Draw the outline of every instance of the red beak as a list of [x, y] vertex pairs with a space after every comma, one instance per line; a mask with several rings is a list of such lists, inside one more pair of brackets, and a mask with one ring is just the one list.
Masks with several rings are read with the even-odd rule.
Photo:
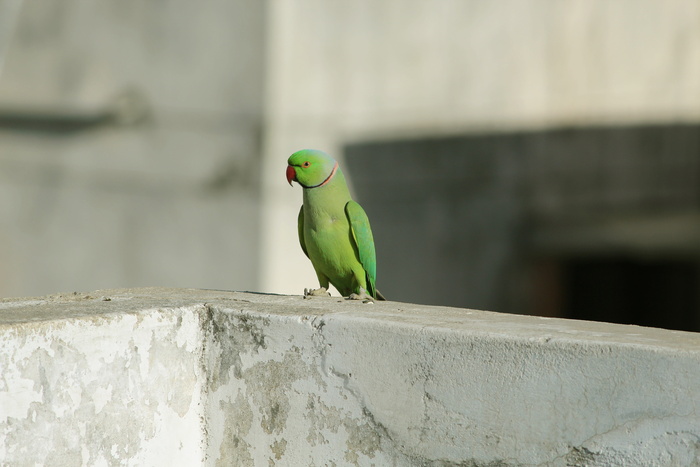
[[296, 181], [296, 174], [295, 170], [293, 166], [289, 165], [286, 170], [286, 176], [288, 183], [289, 181], [290, 186], [292, 185], [292, 181]]

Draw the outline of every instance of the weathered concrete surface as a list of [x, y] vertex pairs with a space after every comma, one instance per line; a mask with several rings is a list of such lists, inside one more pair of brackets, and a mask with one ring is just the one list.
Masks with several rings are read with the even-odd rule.
[[394, 302], [363, 304], [333, 298], [304, 300], [300, 297], [179, 289], [127, 289], [0, 302], [0, 465], [368, 465], [384, 466], [507, 465], [698, 465], [700, 454], [700, 335], [638, 327], [499, 314], [481, 311], [419, 306]]

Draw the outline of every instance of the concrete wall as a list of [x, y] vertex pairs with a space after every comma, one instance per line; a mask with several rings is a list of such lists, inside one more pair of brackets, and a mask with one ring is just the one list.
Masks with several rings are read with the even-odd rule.
[[471, 310], [420, 306], [395, 302], [364, 304], [329, 298], [306, 300], [299, 297], [196, 290], [132, 289], [0, 301], [0, 463], [10, 465], [338, 465], [380, 466], [521, 465], [574, 466], [645, 465], [696, 465], [700, 460], [700, 340], [697, 334], [638, 327], [501, 314]]
[[197, 4], [179, 0], [160, 2], [125, 1], [87, 2], [68, 0], [57, 3], [22, 1], [20, 13], [4, 50], [8, 53], [0, 79], [0, 296], [36, 295], [65, 290], [142, 285], [162, 285], [254, 289], [258, 281], [259, 196], [258, 163], [262, 122], [265, 55], [265, 2], [215, 0]]

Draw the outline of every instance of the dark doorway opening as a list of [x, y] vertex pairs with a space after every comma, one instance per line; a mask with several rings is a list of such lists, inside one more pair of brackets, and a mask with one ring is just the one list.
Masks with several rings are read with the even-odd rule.
[[700, 281], [700, 268], [697, 262], [681, 260], [648, 260], [618, 257], [614, 258], [585, 258], [566, 261], [561, 269], [563, 276], [562, 311], [561, 316], [569, 318], [648, 326], [689, 331], [700, 331], [700, 304], [698, 288]]

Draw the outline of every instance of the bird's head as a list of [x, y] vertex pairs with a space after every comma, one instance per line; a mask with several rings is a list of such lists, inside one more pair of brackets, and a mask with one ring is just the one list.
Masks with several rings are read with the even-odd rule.
[[322, 186], [329, 182], [337, 170], [338, 164], [332, 157], [321, 151], [317, 150], [305, 149], [294, 153], [289, 157], [286, 175], [288, 181], [292, 186], [292, 181], [295, 181], [305, 188], [314, 188]]

